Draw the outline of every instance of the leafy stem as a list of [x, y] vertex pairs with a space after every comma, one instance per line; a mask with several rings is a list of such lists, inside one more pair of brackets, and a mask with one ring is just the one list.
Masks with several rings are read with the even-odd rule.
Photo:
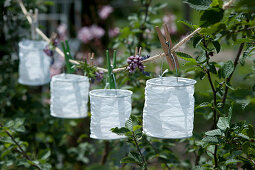
[[146, 162], [144, 157], [142, 153], [136, 138], [135, 135], [134, 131], [132, 131], [132, 136], [133, 140], [135, 143], [137, 149], [142, 159], [143, 166], [145, 170], [147, 170]]
[[[213, 103], [214, 103], [212, 108], [213, 110], [213, 129], [216, 129], [217, 127], [217, 112], [215, 107], [217, 107], [217, 97], [216, 95], [217, 91], [216, 91], [212, 81], [211, 75], [209, 70], [206, 67], [206, 71], [205, 69], [211, 88], [213, 93]], [[213, 156], [214, 156], [215, 168], [219, 167], [218, 166], [217, 151], [218, 147], [219, 146], [215, 145]], [[207, 50], [205, 50], [205, 53], [207, 60], [206, 62], [209, 67], [209, 60], [210, 58]], [[203, 44], [207, 49], [207, 45], [205, 41], [206, 40], [203, 40]]]
[[[21, 146], [15, 139], [8, 130], [4, 130], [4, 132], [8, 135], [18, 148], [20, 150], [17, 150], [18, 152], [22, 154], [24, 158], [31, 162], [32, 162], [31, 158], [27, 155], [27, 153], [23, 150]], [[34, 163], [31, 165], [40, 170], [41, 170], [41, 168], [35, 164]], [[0, 122], [0, 127], [3, 128], [3, 126]]]

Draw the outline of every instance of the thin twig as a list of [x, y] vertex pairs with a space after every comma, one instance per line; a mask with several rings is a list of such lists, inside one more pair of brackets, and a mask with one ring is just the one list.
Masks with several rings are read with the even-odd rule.
[[137, 149], [142, 159], [142, 160], [145, 170], [147, 170], [145, 158], [144, 157], [139, 146], [135, 136], [134, 132], [132, 132], [132, 136], [135, 143]]
[[[4, 130], [4, 131], [11, 139], [19, 149], [18, 151], [23, 155], [23, 157], [29, 161], [32, 161], [28, 155], [27, 154], [22, 148], [12, 135], [10, 133], [8, 130]], [[33, 164], [31, 165], [35, 167], [40, 170], [42, 169], [35, 164]], [[0, 127], [3, 128], [3, 126], [0, 122]]]
[[101, 163], [103, 166], [106, 162], [110, 151], [110, 145], [109, 141], [105, 141], [104, 144], [104, 152], [102, 156]]
[[[244, 45], [244, 43], [241, 43], [238, 50], [237, 54], [234, 61], [234, 69], [232, 73], [230, 75], [226, 80], [226, 83], [227, 85], [230, 81], [235, 70], [237, 65], [243, 49]], [[224, 107], [228, 93], [229, 88], [226, 84], [225, 88], [225, 92], [222, 99], [222, 106]]]

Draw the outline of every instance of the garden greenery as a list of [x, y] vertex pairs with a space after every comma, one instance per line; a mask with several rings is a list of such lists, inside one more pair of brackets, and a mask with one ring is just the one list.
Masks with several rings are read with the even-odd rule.
[[[11, 54], [17, 50], [14, 41], [19, 41], [21, 37], [18, 33], [17, 27], [29, 29], [16, 2], [11, 1], [9, 5], [4, 2], [0, 2], [3, 13], [6, 17], [1, 19], [0, 24], [4, 23], [8, 30], [1, 30], [1, 41], [5, 42], [1, 45], [0, 110], [0, 169], [32, 168], [43, 169], [81, 169], [86, 167], [90, 169], [98, 169], [102, 168], [111, 169], [127, 167], [133, 167], [147, 169], [154, 166], [154, 162], [160, 162], [161, 167], [165, 169], [221, 169], [255, 169], [255, 134], [253, 125], [239, 119], [238, 114], [254, 114], [255, 106], [255, 85], [254, 81], [255, 69], [255, 61], [252, 57], [255, 52], [255, 2], [251, 0], [241, 0], [235, 1], [224, 10], [224, 4], [222, 0], [186, 0], [182, 2], [197, 10], [200, 16], [199, 24], [193, 24], [184, 20], [180, 21], [192, 30], [202, 27], [200, 31], [190, 40], [195, 51], [193, 55], [182, 52], [176, 52], [176, 55], [184, 60], [179, 73], [183, 77], [196, 79], [198, 85], [204, 82], [204, 86], [209, 86], [211, 90], [204, 90], [196, 89], [195, 94], [196, 103], [195, 112], [195, 129], [191, 138], [176, 140], [151, 138], [142, 133], [142, 114], [144, 99], [145, 80], [157, 76], [152, 72], [150, 76], [138, 71], [133, 73], [123, 72], [116, 74], [117, 86], [133, 91], [132, 114], [124, 127], [111, 129], [117, 135], [125, 135], [127, 139], [106, 142], [91, 140], [89, 136], [89, 118], [78, 120], [67, 120], [51, 118], [49, 112], [49, 106], [45, 100], [49, 97], [47, 93], [41, 93], [41, 88], [30, 88], [17, 84], [18, 60], [11, 60]], [[117, 58], [117, 64], [126, 64], [126, 58], [133, 55], [136, 46], [141, 46], [147, 53], [160, 44], [153, 29], [156, 25], [160, 25], [162, 21], [154, 17], [167, 5], [163, 3], [155, 3], [151, 0], [134, 1], [140, 4], [141, 11], [129, 16], [129, 25], [120, 29], [120, 35], [110, 44], [112, 48], [125, 47], [125, 57]], [[237, 49], [234, 57], [228, 57], [228, 61], [217, 62], [216, 57], [223, 49], [227, 48], [227, 44]], [[241, 68], [246, 68], [250, 71], [238, 80], [251, 81], [243, 85], [233, 79]], [[79, 68], [85, 71], [92, 79], [96, 70], [85, 61]], [[184, 148], [187, 158], [178, 153], [178, 146]], [[31, 1], [28, 7], [38, 6], [39, 2]], [[148, 65], [145, 71], [150, 71], [152, 66]], [[97, 164], [100, 160], [98, 155], [102, 155], [101, 164]], [[201, 125], [196, 125], [196, 120], [200, 120]], [[203, 122], [207, 122], [207, 126], [202, 128]], [[43, 8], [45, 4], [41, 4]], [[100, 86], [104, 86], [103, 82]]]

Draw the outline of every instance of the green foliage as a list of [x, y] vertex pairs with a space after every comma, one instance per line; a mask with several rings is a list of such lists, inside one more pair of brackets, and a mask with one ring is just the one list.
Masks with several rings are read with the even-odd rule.
[[185, 0], [182, 2], [189, 4], [190, 7], [195, 9], [198, 10], [205, 10], [209, 8], [211, 3], [213, 2], [210, 0]]

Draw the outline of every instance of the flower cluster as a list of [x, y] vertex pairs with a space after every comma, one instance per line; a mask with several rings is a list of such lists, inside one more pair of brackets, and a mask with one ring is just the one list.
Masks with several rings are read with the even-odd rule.
[[95, 75], [97, 81], [101, 81], [102, 80], [104, 75], [102, 71], [97, 71], [96, 70]]
[[57, 37], [56, 37], [52, 39], [51, 39], [50, 43], [46, 45], [44, 49], [43, 50], [45, 54], [51, 57], [53, 57], [54, 52], [53, 54], [53, 52], [57, 46], [59, 42]]
[[87, 43], [91, 40], [94, 39], [99, 39], [105, 34], [105, 30], [102, 28], [96, 25], [93, 25], [89, 27], [86, 26], [81, 28], [81, 29], [78, 33], [78, 40], [79, 38], [82, 42]]
[[105, 7], [104, 5], [98, 13], [99, 17], [104, 20], [108, 18], [109, 15], [113, 12], [113, 8], [109, 5], [106, 5]]
[[[176, 23], [176, 16], [170, 13], [171, 14], [164, 15], [162, 19], [163, 21], [163, 23], [167, 24], [168, 30], [170, 34], [176, 34], [177, 32], [177, 27], [175, 21]], [[161, 30], [161, 31], [164, 35], [165, 34], [164, 31], [163, 27]]]
[[142, 63], [142, 57], [141, 57], [137, 55], [135, 56], [130, 56], [127, 60], [127, 61], [129, 65], [127, 68], [131, 74], [132, 73], [136, 70], [137, 67], [140, 71], [144, 71], [144, 65]]

